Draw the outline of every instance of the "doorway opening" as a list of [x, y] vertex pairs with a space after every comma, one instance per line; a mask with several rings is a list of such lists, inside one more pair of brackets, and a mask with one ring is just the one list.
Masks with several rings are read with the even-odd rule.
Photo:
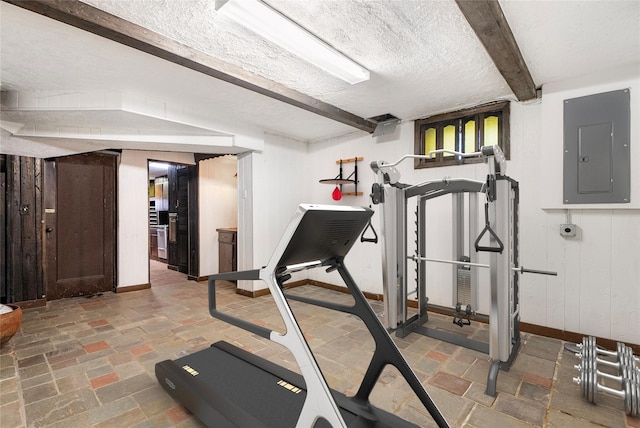
[[150, 281], [151, 285], [170, 279], [154, 275], [154, 269], [160, 268], [160, 272], [170, 270], [185, 274], [187, 280], [205, 281], [210, 274], [237, 269], [238, 181], [238, 163], [236, 155], [217, 155], [204, 158], [196, 158], [196, 165], [188, 165], [152, 160], [148, 160], [149, 236]]
[[[148, 216], [149, 228], [149, 282], [151, 286], [164, 285], [187, 281], [187, 270], [179, 268], [175, 255], [177, 251], [178, 242], [176, 232], [178, 224], [176, 170], [184, 166], [172, 163], [148, 160], [148, 202], [149, 212]], [[184, 216], [183, 222], [188, 223], [188, 216]]]

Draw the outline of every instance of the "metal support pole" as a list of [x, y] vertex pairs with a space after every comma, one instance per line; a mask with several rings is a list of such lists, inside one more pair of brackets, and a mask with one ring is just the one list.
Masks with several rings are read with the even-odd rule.
[[382, 203], [382, 221], [384, 233], [381, 234], [384, 306], [384, 317], [385, 327], [390, 330], [395, 330], [405, 320], [401, 319], [403, 315], [402, 302], [406, 308], [406, 290], [402, 291], [406, 269], [406, 261], [404, 255], [406, 251], [405, 237], [406, 233], [406, 207], [402, 189], [385, 185], [384, 190], [384, 203]]
[[[464, 241], [464, 234], [465, 230], [464, 223], [464, 212], [465, 208], [464, 193], [454, 193], [452, 197], [452, 260], [460, 261], [461, 257], [465, 256]], [[457, 303], [462, 303], [466, 304], [469, 302], [460, 302], [460, 286], [458, 283], [458, 268], [455, 264], [452, 268], [452, 306], [456, 306]]]
[[[418, 241], [418, 255], [421, 257], [426, 257], [426, 246], [427, 238], [426, 234], [427, 230], [426, 211], [427, 198], [419, 198], [418, 207], [417, 231]], [[420, 318], [427, 317], [427, 305], [428, 301], [426, 293], [426, 263], [418, 263], [417, 281], [418, 307], [418, 314]]]
[[[478, 263], [478, 253], [474, 249], [474, 242], [479, 233], [478, 226], [479, 212], [478, 197], [478, 193], [474, 192], [469, 192], [468, 195], [469, 202], [468, 227], [468, 244], [469, 258], [472, 266]], [[471, 303], [473, 310], [477, 310], [478, 306], [478, 291], [479, 277], [477, 269], [472, 268], [470, 273]]]
[[398, 242], [397, 246], [398, 252], [397, 259], [399, 263], [399, 274], [398, 281], [400, 294], [397, 297], [397, 302], [400, 318], [398, 322], [399, 327], [407, 322], [408, 316], [408, 306], [407, 302], [408, 284], [408, 264], [406, 256], [408, 251], [407, 228], [407, 202], [403, 190], [399, 190], [397, 201], [397, 215], [398, 221], [396, 238]]
[[513, 321], [510, 315], [514, 297], [513, 292], [513, 272], [511, 272], [513, 251], [513, 240], [512, 217], [509, 213], [513, 210], [510, 183], [506, 180], [496, 180], [496, 202], [492, 203], [494, 207], [495, 223], [492, 227], [503, 243], [505, 249], [500, 253], [492, 253], [492, 261], [495, 256], [497, 287], [497, 338], [499, 338], [498, 359], [502, 362], [507, 362], [510, 356], [512, 343]]
[[[500, 336], [499, 320], [501, 315], [499, 309], [500, 293], [499, 285], [498, 258], [499, 254], [495, 252], [490, 253], [490, 300], [489, 327], [490, 331], [489, 340], [489, 355], [492, 360], [496, 361], [500, 361], [500, 344], [498, 340]], [[491, 228], [495, 230], [496, 224], [496, 204], [493, 202], [489, 204], [488, 215], [488, 221]], [[490, 238], [490, 246], [497, 246], [495, 240], [492, 235]]]

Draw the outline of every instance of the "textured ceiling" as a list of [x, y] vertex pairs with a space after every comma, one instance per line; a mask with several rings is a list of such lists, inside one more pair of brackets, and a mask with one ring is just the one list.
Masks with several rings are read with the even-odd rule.
[[[123, 1], [90, 0], [86, 2], [99, 8], [259, 75], [363, 117], [369, 117], [391, 113], [403, 119], [412, 119], [434, 111], [472, 104], [509, 95], [510, 91], [456, 5], [453, 1], [309, 1], [271, 0], [269, 4], [368, 69], [372, 73], [369, 81], [351, 85], [331, 76], [262, 38], [231, 20], [217, 15], [210, 0], [183, 1], [177, 2], [149, 0]], [[442, 82], [447, 82], [448, 88], [442, 88]]]
[[[364, 118], [389, 113], [406, 120], [513, 96], [453, 0], [429, 1], [408, 0], [382, 1], [267, 0], [268, 3], [370, 70], [372, 79], [352, 86], [317, 69], [215, 12], [213, 0], [86, 0], [94, 6], [229, 63]], [[272, 131], [308, 142], [354, 132], [352, 128], [181, 67], [8, 4], [0, 3], [1, 89], [15, 91], [90, 91], [103, 90], [124, 91], [161, 101], [186, 125], [204, 128], [215, 134]], [[594, 72], [640, 62], [640, 1], [501, 1], [500, 3], [537, 86]], [[140, 128], [142, 133], [180, 133], [185, 131], [131, 117], [120, 123], [105, 115], [103, 124], [95, 110], [84, 120], [82, 108], [75, 114], [53, 113], [43, 108], [20, 117], [38, 121], [88, 121], [107, 130], [126, 125]], [[3, 152], [8, 140], [3, 132]]]
[[628, 65], [640, 63], [640, 0], [624, 1], [617, 0], [605, 1], [502, 1], [500, 3], [533, 78], [537, 85], [558, 81]]

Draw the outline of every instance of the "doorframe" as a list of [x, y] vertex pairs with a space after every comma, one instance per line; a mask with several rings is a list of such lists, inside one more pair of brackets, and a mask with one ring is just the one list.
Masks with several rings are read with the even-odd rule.
[[[254, 191], [253, 187], [254, 183], [254, 151], [237, 154], [238, 193], [237, 208], [238, 216], [237, 250], [237, 266], [238, 270], [247, 270], [254, 269]], [[239, 280], [236, 285], [238, 290], [242, 290], [248, 293], [254, 293], [254, 281], [246, 280]]]
[[[148, 162], [153, 161], [165, 163], [172, 165], [179, 165], [187, 167], [193, 167], [190, 179], [191, 183], [190, 194], [195, 196], [199, 199], [189, 198], [191, 202], [190, 216], [191, 224], [197, 224], [198, 229], [196, 234], [191, 226], [192, 237], [191, 242], [191, 257], [195, 257], [197, 264], [197, 270], [194, 263], [191, 264], [191, 271], [187, 273], [187, 278], [191, 280], [202, 281], [207, 279], [208, 275], [201, 276], [202, 268], [200, 261], [201, 249], [200, 250], [201, 240], [200, 234], [202, 231], [200, 220], [200, 209], [201, 204], [200, 197], [200, 172], [201, 168], [199, 162], [214, 157], [221, 157], [228, 154], [206, 155], [193, 153], [194, 159], [193, 163], [166, 158], [156, 155], [157, 151], [153, 154], [144, 157], [144, 166], [136, 162], [133, 156], [128, 160], [127, 165], [131, 164], [143, 168], [145, 178], [144, 183], [144, 187], [139, 187], [139, 178], [136, 178], [136, 187], [135, 194], [148, 198], [148, 185], [149, 181], [148, 166]], [[120, 285], [117, 290], [118, 293], [150, 288], [151, 284], [149, 256], [149, 237], [146, 237], [146, 268], [147, 277], [137, 279], [145, 281], [130, 285]], [[149, 221], [148, 218], [148, 203], [144, 202], [146, 214], [145, 213], [146, 233], [148, 234]], [[227, 153], [236, 157], [238, 161], [238, 168], [240, 168], [240, 156], [235, 153]], [[241, 200], [240, 194], [237, 194], [236, 204], [239, 209]], [[170, 212], [172, 211], [172, 193], [170, 189]], [[239, 234], [243, 228], [238, 224]], [[188, 152], [178, 152], [181, 154], [191, 154]], [[123, 152], [123, 160], [128, 155]], [[136, 213], [136, 221], [140, 221], [139, 218]], [[133, 234], [133, 230], [126, 229]], [[118, 254], [119, 261], [122, 255]], [[171, 251], [171, 246], [169, 245], [169, 251]], [[171, 269], [171, 264], [167, 266]], [[241, 175], [238, 169], [238, 175]], [[171, 190], [172, 183], [170, 183]]]
[[[199, 280], [199, 256], [200, 252], [199, 243], [199, 232], [200, 230], [199, 223], [199, 161], [198, 159], [194, 165], [183, 165], [186, 170], [187, 190], [187, 268], [186, 276], [190, 280]], [[176, 169], [176, 189], [175, 187], [176, 213], [178, 208], [177, 204], [178, 198], [178, 172]], [[176, 270], [179, 265], [176, 264]]]
[[199, 161], [192, 166], [188, 166], [188, 211], [189, 209], [188, 222], [189, 226], [188, 231], [188, 243], [189, 259], [187, 277], [188, 279], [198, 281], [200, 270], [199, 255], [200, 257], [200, 245], [199, 202]]
[[[183, 167], [187, 169], [188, 216], [187, 220], [188, 230], [188, 264], [186, 273], [180, 272], [186, 276], [188, 280], [199, 280], [199, 256], [200, 252], [199, 243], [199, 217], [198, 213], [199, 205], [199, 159], [192, 164], [163, 160], [152, 158], [147, 158], [147, 187], [150, 179], [149, 172], [149, 162], [165, 163], [169, 165], [169, 169], [167, 174], [169, 181], [169, 213], [177, 212], [177, 167]], [[168, 241], [167, 246], [167, 268], [175, 271], [179, 271], [177, 265], [170, 265], [170, 244]], [[150, 251], [148, 256], [149, 262], [148, 272], [149, 272], [148, 284], [152, 287], [151, 280], [151, 270], [150, 266], [151, 254]], [[147, 223], [150, 228], [149, 219]], [[149, 235], [148, 240], [151, 239]]]
[[57, 270], [56, 262], [57, 254], [57, 233], [52, 234], [50, 238], [47, 232], [51, 227], [52, 223], [57, 230], [57, 163], [57, 159], [45, 159], [44, 164], [43, 205], [44, 211], [43, 218], [45, 231], [45, 235], [43, 244], [44, 258], [44, 290], [45, 298], [50, 294], [49, 291], [55, 287]]

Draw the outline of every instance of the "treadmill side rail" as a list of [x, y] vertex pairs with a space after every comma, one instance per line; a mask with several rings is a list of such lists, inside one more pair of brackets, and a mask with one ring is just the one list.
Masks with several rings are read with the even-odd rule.
[[216, 303], [215, 281], [220, 280], [260, 280], [260, 269], [254, 270], [223, 273], [209, 276], [208, 282], [209, 310], [211, 316], [265, 338], [270, 340], [272, 330], [266, 328], [217, 310]]

